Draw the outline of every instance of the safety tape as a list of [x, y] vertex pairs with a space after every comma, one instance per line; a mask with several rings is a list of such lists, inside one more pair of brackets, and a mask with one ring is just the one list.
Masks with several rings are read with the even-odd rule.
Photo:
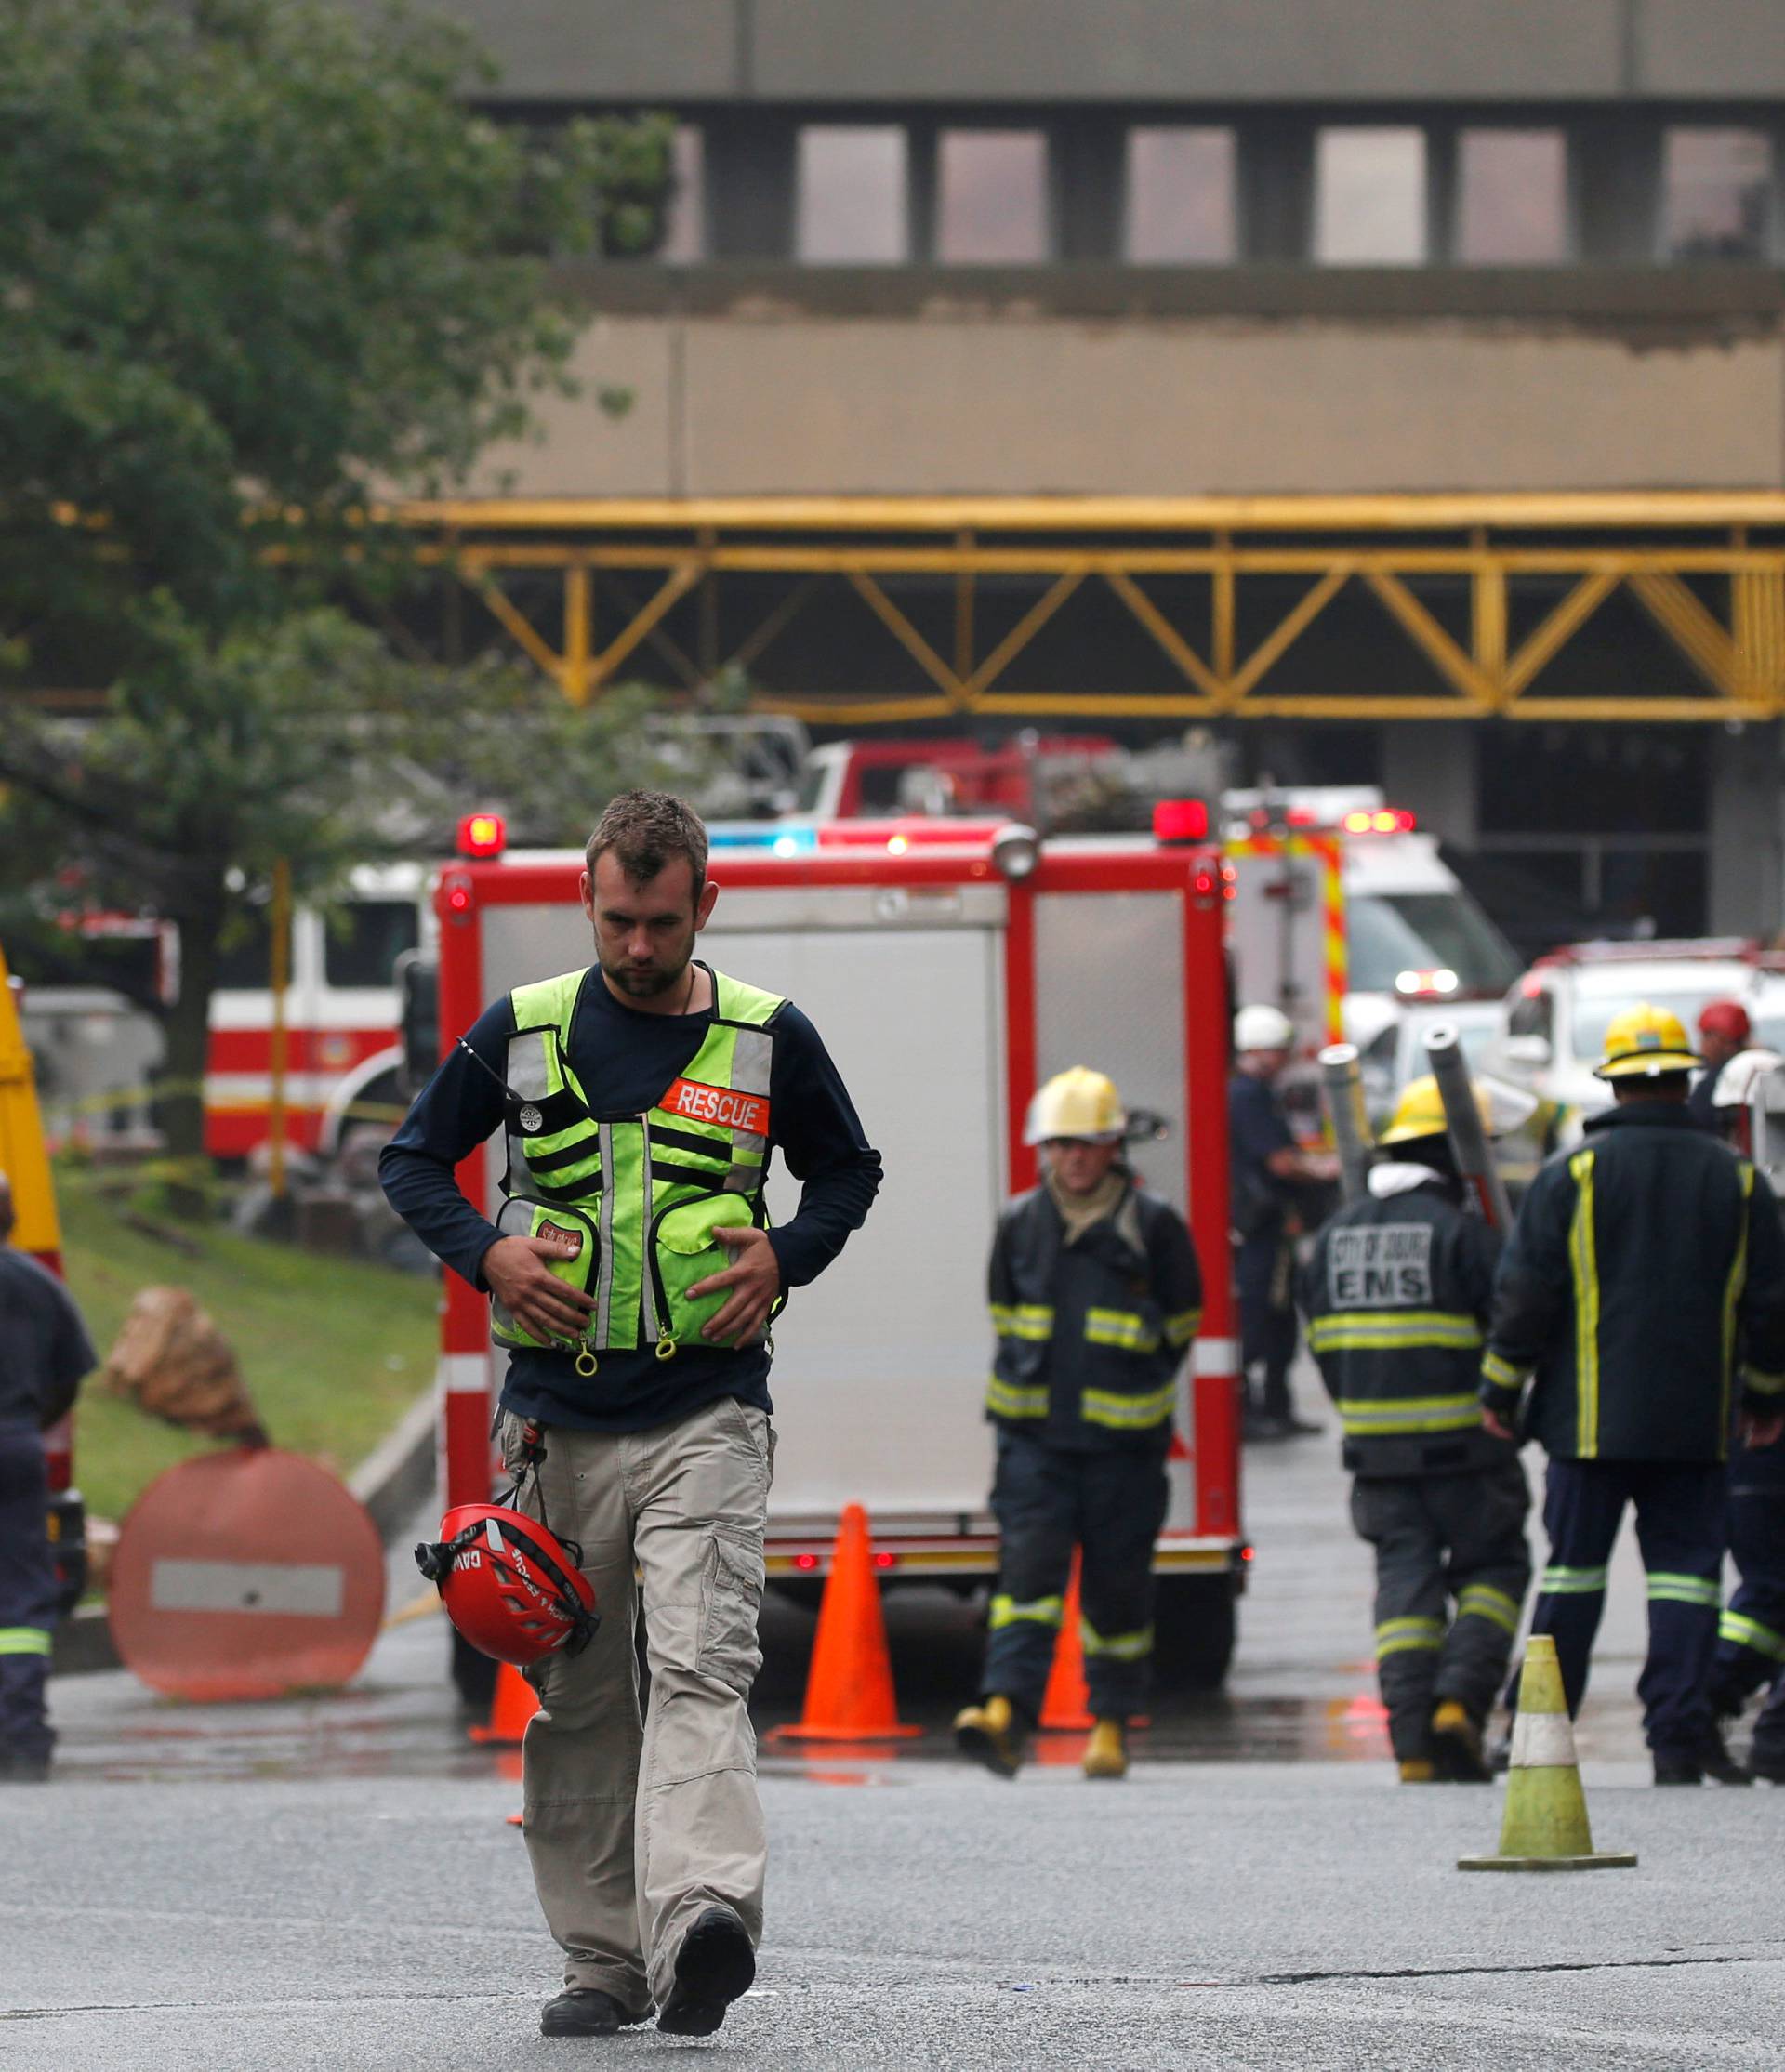
[[1049, 1392], [1046, 1387], [1018, 1387], [1005, 1382], [995, 1376], [988, 1382], [985, 1402], [986, 1409], [996, 1415], [1012, 1418], [1046, 1417], [1049, 1406]]
[[1099, 1635], [1088, 1621], [1081, 1617], [1079, 1631], [1084, 1656], [1127, 1661], [1137, 1661], [1144, 1658], [1154, 1647], [1154, 1630], [1151, 1626], [1134, 1632], [1107, 1636]]
[[1406, 1435], [1475, 1429], [1480, 1423], [1481, 1406], [1474, 1393], [1453, 1397], [1424, 1399], [1339, 1399], [1337, 1406], [1346, 1436], [1357, 1437]]
[[1752, 1649], [1776, 1662], [1785, 1663], [1785, 1636], [1745, 1615], [1726, 1609], [1722, 1613], [1719, 1624], [1719, 1639]]
[[1556, 1566], [1544, 1569], [1540, 1583], [1540, 1592], [1546, 1595], [1603, 1593], [1607, 1586], [1609, 1567], [1583, 1568]]
[[1514, 1719], [1509, 1766], [1515, 1769], [1545, 1767], [1573, 1767], [1577, 1762], [1571, 1720], [1567, 1712], [1534, 1712], [1521, 1709]]
[[1471, 1585], [1464, 1588], [1458, 1600], [1458, 1617], [1477, 1617], [1487, 1619], [1510, 1635], [1516, 1635], [1521, 1607], [1517, 1600], [1491, 1586]]
[[0, 1656], [47, 1656], [51, 1651], [51, 1633], [46, 1630], [24, 1626], [13, 1628], [0, 1628]]
[[1522, 1388], [1532, 1370], [1531, 1366], [1515, 1365], [1491, 1350], [1485, 1353], [1480, 1370], [1485, 1380], [1499, 1388], [1513, 1389]]
[[1443, 1619], [1415, 1617], [1408, 1617], [1380, 1622], [1375, 1629], [1375, 1654], [1379, 1661], [1395, 1653], [1408, 1651], [1438, 1651], [1444, 1644], [1446, 1630]]
[[991, 1314], [994, 1329], [999, 1336], [1009, 1336], [1038, 1342], [1045, 1340], [1051, 1336], [1055, 1313], [1050, 1305], [1009, 1305], [992, 1304]]
[[992, 1597], [988, 1617], [989, 1630], [997, 1630], [1016, 1623], [1034, 1623], [1056, 1629], [1063, 1624], [1064, 1607], [1063, 1598], [1056, 1596], [1032, 1601], [1017, 1601], [1008, 1595], [998, 1594]]
[[1717, 1580], [1668, 1572], [1649, 1572], [1647, 1578], [1647, 1597], [1652, 1602], [1674, 1602], [1715, 1609], [1721, 1605], [1721, 1589]]
[[1085, 1421], [1114, 1429], [1144, 1429], [1170, 1416], [1176, 1400], [1175, 1385], [1170, 1384], [1145, 1395], [1129, 1397], [1090, 1389], [1081, 1392], [1080, 1409]]

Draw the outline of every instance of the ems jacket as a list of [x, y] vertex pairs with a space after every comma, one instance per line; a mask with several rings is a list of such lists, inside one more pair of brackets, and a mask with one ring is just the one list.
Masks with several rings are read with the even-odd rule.
[[1589, 1119], [1582, 1147], [1556, 1155], [1537, 1175], [1499, 1269], [1488, 1347], [1482, 1365], [1482, 1398], [1504, 1419], [1514, 1416], [1526, 1380], [1535, 1376], [1527, 1412], [1527, 1429], [1554, 1458], [1712, 1462], [1726, 1458], [1739, 1378], [1747, 1407], [1775, 1407], [1785, 1393], [1785, 1251], [1775, 1198], [1764, 1175], [1699, 1128], [1682, 1102], [1646, 1101], [1624, 1104]]
[[1477, 1387], [1500, 1239], [1490, 1226], [1455, 1205], [1441, 1176], [1426, 1167], [1396, 1162], [1372, 1169], [1370, 1196], [1340, 1211], [1321, 1228], [1297, 1292], [1308, 1323], [1308, 1342], [1342, 1420], [1343, 1463], [1354, 1473], [1369, 1478], [1438, 1475], [1478, 1471], [1509, 1458], [1507, 1445], [1484, 1431]]
[[993, 1423], [1075, 1451], [1160, 1446], [1169, 1435], [1178, 1370], [1201, 1319], [1202, 1284], [1191, 1236], [1174, 1208], [1130, 1184], [1113, 1212], [1067, 1245], [1063, 1220], [1044, 1186], [1026, 1193], [1004, 1208], [996, 1234], [987, 1280], [997, 1349], [985, 1411]]

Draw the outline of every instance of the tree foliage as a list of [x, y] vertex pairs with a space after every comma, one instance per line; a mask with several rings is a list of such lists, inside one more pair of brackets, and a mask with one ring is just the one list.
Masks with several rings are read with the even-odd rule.
[[[0, 0], [0, 667], [1, 870], [42, 883], [78, 863], [86, 897], [159, 911], [181, 923], [184, 983], [167, 1067], [189, 1089], [165, 1108], [176, 1148], [195, 1151], [209, 972], [238, 903], [283, 855], [301, 888], [323, 887], [350, 861], [427, 835], [456, 778], [520, 803], [542, 825], [583, 785], [582, 811], [634, 762], [636, 698], [606, 703], [597, 722], [563, 708], [554, 690], [486, 670], [455, 677], [402, 663], [339, 607], [349, 587], [391, 596], [413, 573], [403, 534], [379, 518], [378, 497], [450, 487], [492, 442], [526, 430], [529, 398], [564, 376], [573, 329], [547, 295], [545, 259], [560, 252], [647, 250], [659, 234], [670, 130], [662, 118], [576, 124], [548, 137], [479, 117], [469, 104], [488, 71], [462, 33], [399, 11], [357, 14], [313, 0]], [[25, 693], [98, 695], [102, 715], [75, 725]]]

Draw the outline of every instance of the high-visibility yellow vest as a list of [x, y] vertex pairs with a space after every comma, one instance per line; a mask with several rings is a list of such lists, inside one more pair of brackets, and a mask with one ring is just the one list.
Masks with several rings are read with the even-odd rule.
[[[597, 1300], [578, 1364], [603, 1351], [654, 1347], [659, 1358], [671, 1358], [723, 1306], [725, 1290], [691, 1301], [688, 1288], [731, 1263], [713, 1229], [768, 1222], [762, 1193], [768, 1156], [774, 1022], [785, 1000], [715, 972], [715, 1013], [697, 1053], [648, 1112], [633, 1117], [600, 1120], [569, 1062], [570, 1024], [587, 972], [578, 970], [519, 988], [510, 996], [515, 1025], [507, 1051], [507, 1168], [497, 1227], [506, 1234], [536, 1235], [549, 1228], [577, 1240], [575, 1257], [548, 1261], [552, 1272]], [[493, 1336], [509, 1347], [542, 1346], [497, 1302], [493, 1304]]]

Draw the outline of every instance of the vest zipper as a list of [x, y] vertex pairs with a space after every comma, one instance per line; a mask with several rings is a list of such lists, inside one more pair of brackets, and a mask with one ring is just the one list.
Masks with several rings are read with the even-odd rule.
[[660, 1317], [668, 1314], [668, 1302], [659, 1304], [654, 1288], [654, 1227], [651, 1139], [648, 1114], [639, 1117], [642, 1139], [641, 1155], [643, 1200], [642, 1214], [648, 1271], [641, 1276], [642, 1344], [654, 1345], [660, 1337]]
[[602, 1185], [599, 1216], [601, 1247], [600, 1274], [597, 1291], [596, 1339], [598, 1349], [609, 1348], [613, 1274], [613, 1227], [615, 1194], [612, 1131], [610, 1124], [598, 1124], [598, 1142], [602, 1164]]

